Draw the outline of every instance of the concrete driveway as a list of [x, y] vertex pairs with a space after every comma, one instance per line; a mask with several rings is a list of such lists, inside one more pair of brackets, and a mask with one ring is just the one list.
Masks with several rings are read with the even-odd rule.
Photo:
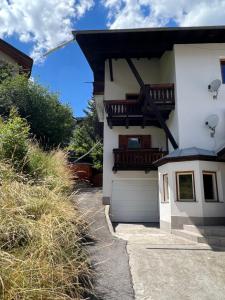
[[116, 234], [121, 238], [127, 241], [127, 248], [136, 300], [217, 300], [221, 300], [225, 299], [225, 252], [221, 249], [217, 251], [213, 250], [207, 245], [194, 243], [182, 238], [167, 233], [151, 225], [129, 224], [119, 224], [115, 226]]

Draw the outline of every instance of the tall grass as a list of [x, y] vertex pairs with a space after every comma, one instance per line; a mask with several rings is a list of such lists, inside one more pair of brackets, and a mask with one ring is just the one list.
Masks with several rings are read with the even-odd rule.
[[91, 273], [87, 255], [82, 244], [87, 231], [87, 225], [71, 200], [72, 182], [65, 153], [60, 150], [45, 152], [36, 144], [32, 143], [29, 139], [29, 126], [13, 109], [7, 121], [0, 120], [0, 300], [54, 300], [81, 299], [91, 288]]
[[[8, 169], [8, 174], [1, 178], [0, 197], [0, 299], [8, 300], [21, 299], [25, 300], [82, 299], [82, 297], [91, 287], [91, 273], [87, 256], [82, 246], [82, 241], [83, 237], [86, 233], [86, 224], [83, 219], [66, 194], [56, 187], [49, 189], [48, 180], [46, 186], [44, 180], [38, 184], [29, 181], [21, 175], [14, 174], [13, 170], [0, 162], [0, 170], [4, 170]], [[57, 158], [58, 163], [63, 157], [61, 152], [54, 152], [51, 157]], [[60, 167], [59, 169], [60, 176], [63, 175]], [[59, 181], [66, 177], [66, 172]]]

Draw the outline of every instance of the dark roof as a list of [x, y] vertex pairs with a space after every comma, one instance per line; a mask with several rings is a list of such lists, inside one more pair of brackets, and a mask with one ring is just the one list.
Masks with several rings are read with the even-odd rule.
[[1, 51], [10, 57], [17, 62], [18, 65], [22, 67], [23, 71], [30, 75], [31, 73], [33, 63], [33, 59], [31, 58], [27, 55], [19, 50], [8, 43], [1, 39], [0, 40], [0, 51]]
[[225, 161], [225, 157], [219, 157], [216, 152], [208, 150], [195, 147], [191, 147], [189, 148], [181, 149], [177, 149], [160, 159], [154, 163], [156, 166], [160, 166], [170, 162], [175, 162], [188, 161], [195, 160], [214, 161]]
[[152, 28], [117, 30], [95, 30], [73, 31], [73, 34], [83, 52], [93, 71], [95, 84], [94, 87], [94, 93], [103, 92], [104, 90], [104, 61], [108, 58], [124, 58], [128, 57], [133, 58], [149, 57], [147, 58], [160, 57], [167, 50], [172, 50], [174, 44], [185, 44], [208, 43], [225, 43], [225, 26], [211, 26], [209, 27], [184, 27]]

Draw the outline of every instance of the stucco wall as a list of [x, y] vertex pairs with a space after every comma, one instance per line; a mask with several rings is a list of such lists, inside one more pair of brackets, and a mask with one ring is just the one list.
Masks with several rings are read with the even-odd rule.
[[5, 52], [0, 51], [0, 60], [4, 60], [11, 63], [16, 64], [16, 61], [14, 60], [9, 56], [4, 53]]
[[[174, 48], [175, 58], [177, 99], [176, 106], [178, 114], [179, 138], [179, 147], [183, 148], [195, 146], [212, 150], [217, 149], [225, 144], [225, 85], [221, 86], [217, 100], [213, 100], [212, 94], [208, 92], [208, 85], [215, 79], [221, 79], [220, 58], [225, 55], [225, 44], [198, 44], [194, 45], [175, 45]], [[210, 137], [209, 132], [205, 124], [205, 118], [212, 114], [217, 114], [220, 119], [219, 123], [216, 129], [215, 139]]]
[[[114, 79], [112, 82], [110, 81], [109, 68], [108, 60], [106, 60], [105, 67], [105, 100], [120, 100], [125, 99], [126, 93], [139, 93], [140, 89], [138, 84], [125, 59], [117, 59], [119, 60], [112, 59], [113, 69], [113, 75]], [[132, 60], [140, 74], [142, 78], [146, 84], [153, 83], [159, 83], [160, 79], [160, 75], [159, 60], [157, 59], [142, 59], [138, 60], [134, 59]]]

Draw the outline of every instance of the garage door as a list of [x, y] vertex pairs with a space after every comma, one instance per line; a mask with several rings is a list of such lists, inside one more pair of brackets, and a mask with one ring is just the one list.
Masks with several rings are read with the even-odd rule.
[[113, 180], [112, 192], [111, 211], [112, 220], [115, 222], [159, 222], [158, 193], [158, 180]]

